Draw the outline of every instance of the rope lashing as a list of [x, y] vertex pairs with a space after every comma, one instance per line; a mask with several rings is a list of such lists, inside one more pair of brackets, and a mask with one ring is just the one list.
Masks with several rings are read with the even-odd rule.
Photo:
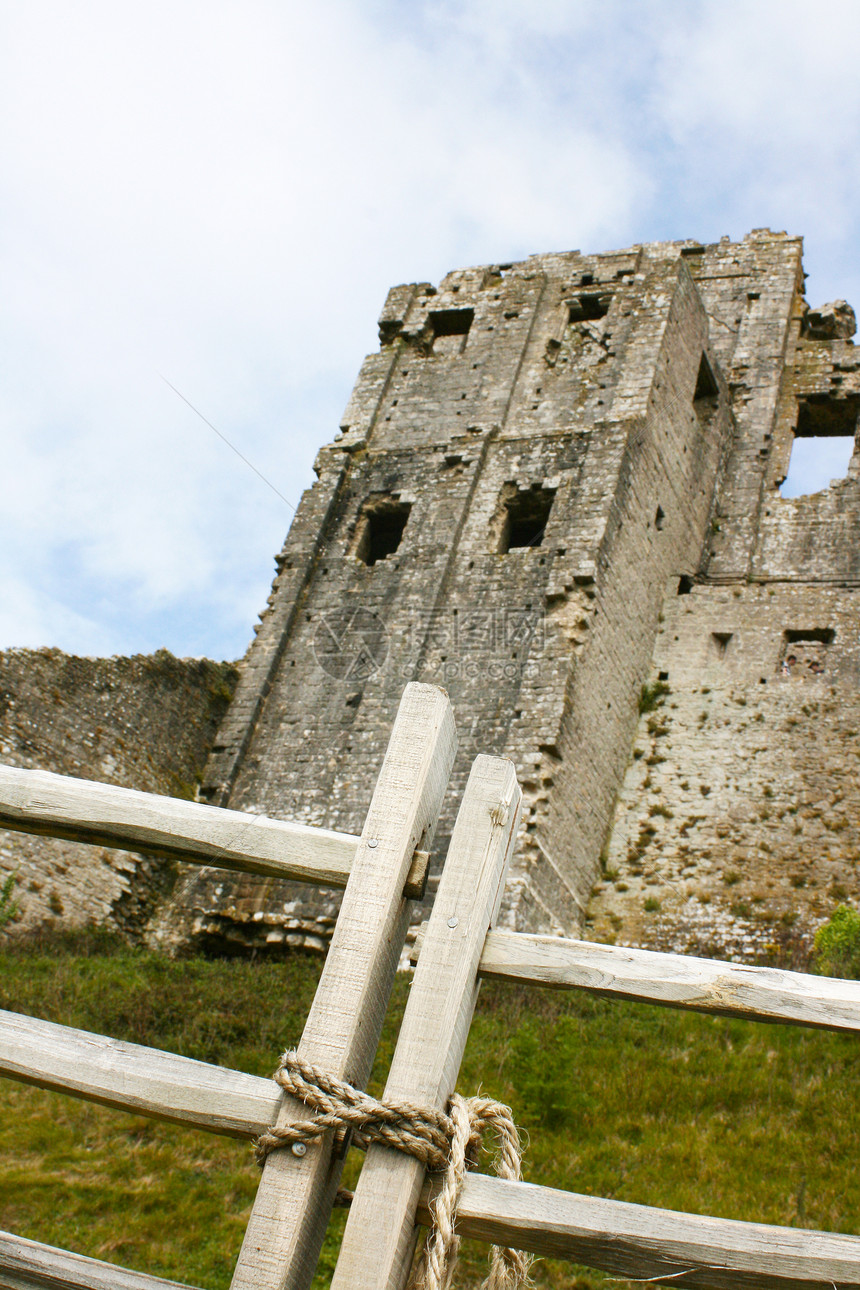
[[[493, 1130], [499, 1144], [494, 1168], [499, 1177], [517, 1182], [521, 1177], [521, 1150], [519, 1137], [509, 1108], [489, 1098], [452, 1096], [448, 1112], [403, 1101], [381, 1101], [303, 1060], [295, 1051], [287, 1051], [273, 1077], [283, 1090], [313, 1110], [315, 1118], [269, 1128], [256, 1142], [257, 1161], [262, 1165], [273, 1150], [314, 1141], [329, 1131], [352, 1132], [352, 1142], [364, 1150], [374, 1141], [416, 1157], [431, 1172], [443, 1172], [442, 1186], [431, 1204], [434, 1225], [410, 1285], [410, 1290], [450, 1290], [457, 1259], [456, 1216], [467, 1171], [475, 1167], [485, 1131]], [[482, 1290], [514, 1290], [527, 1284], [530, 1257], [508, 1248], [492, 1247], [491, 1270]]]

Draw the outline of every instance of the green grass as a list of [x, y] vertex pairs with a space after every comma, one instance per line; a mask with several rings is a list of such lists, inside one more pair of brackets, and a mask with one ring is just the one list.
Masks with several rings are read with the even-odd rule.
[[[565, 993], [494, 985], [482, 991], [458, 1087], [465, 1094], [481, 1090], [510, 1104], [529, 1141], [524, 1170], [529, 1180], [591, 1194], [715, 1215], [857, 1233], [860, 1220], [860, 1108], [857, 1040], [847, 1036], [707, 1017]], [[248, 1145], [127, 1115], [4, 1080], [0, 1082], [0, 1228], [214, 1290], [227, 1287], [259, 1176]], [[270, 1074], [280, 1051], [298, 1040], [319, 972], [319, 960], [298, 956], [283, 962], [175, 960], [120, 949], [107, 940], [72, 940], [0, 955], [0, 1006], [260, 1074]], [[537, 1285], [580, 1290], [625, 1283], [548, 1260], [535, 1266]], [[379, 1092], [408, 992], [408, 977], [397, 980], [371, 1088]], [[477, 1285], [485, 1270], [485, 1249], [465, 1243], [460, 1284]], [[334, 1214], [315, 1288], [327, 1286], [344, 1217]], [[352, 1152], [345, 1181], [355, 1178], [361, 1158]]]
[[670, 688], [668, 684], [660, 679], [643, 685], [640, 692], [638, 708], [640, 715], [655, 711], [662, 703], [666, 695], [670, 694]]
[[846, 904], [840, 904], [827, 922], [817, 929], [814, 942], [816, 970], [824, 974], [856, 980], [860, 979], [860, 911]]

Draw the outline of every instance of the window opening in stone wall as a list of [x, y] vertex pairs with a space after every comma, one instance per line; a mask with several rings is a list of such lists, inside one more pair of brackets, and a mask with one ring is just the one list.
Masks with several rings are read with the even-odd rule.
[[517, 492], [503, 500], [503, 521], [498, 551], [503, 554], [516, 549], [536, 548], [542, 545], [544, 534], [550, 515], [555, 494], [554, 490], [538, 486]]
[[855, 437], [860, 409], [860, 396], [834, 397], [826, 393], [798, 400], [798, 417], [787, 474], [780, 487], [780, 495], [785, 498], [804, 496], [826, 489], [832, 482], [846, 477], [855, 448]]
[[693, 399], [693, 409], [699, 424], [700, 431], [707, 432], [716, 412], [718, 405], [719, 389], [713, 372], [706, 355], [702, 353], [699, 365]]
[[835, 638], [835, 631], [830, 628], [787, 630], [784, 633], [780, 672], [785, 679], [811, 679], [826, 673], [827, 655], [829, 647]]
[[694, 585], [694, 581], [689, 575], [681, 575], [678, 582], [677, 593], [679, 595], [691, 594]]
[[733, 636], [732, 632], [713, 632], [711, 635], [711, 652], [713, 658], [720, 659], [725, 658], [731, 641]]
[[568, 303], [568, 322], [573, 323], [596, 320], [607, 316], [611, 299], [609, 294], [583, 293]]
[[665, 514], [662, 508], [658, 505], [655, 515], [655, 529], [658, 531], [662, 531], [665, 518]]
[[430, 311], [429, 318], [433, 334], [432, 350], [434, 354], [454, 354], [463, 352], [474, 317], [474, 309], [469, 308]]
[[717, 400], [719, 392], [718, 386], [712, 370], [704, 352], [701, 357], [699, 366], [694, 394], [694, 403], [703, 405]]
[[355, 558], [368, 566], [372, 566], [396, 552], [401, 542], [411, 509], [410, 504], [393, 499], [375, 499], [366, 503], [359, 520], [354, 551]]

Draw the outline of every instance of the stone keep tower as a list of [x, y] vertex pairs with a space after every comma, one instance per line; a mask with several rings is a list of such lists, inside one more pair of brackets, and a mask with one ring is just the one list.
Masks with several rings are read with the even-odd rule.
[[[403, 686], [410, 678], [439, 683], [451, 693], [461, 741], [454, 781], [435, 844], [442, 855], [469, 765], [479, 751], [511, 757], [525, 791], [527, 811], [503, 915], [516, 928], [599, 934], [649, 944], [711, 944], [744, 953], [743, 919], [716, 900], [695, 899], [687, 880], [721, 872], [717, 829], [736, 803], [741, 766], [689, 788], [694, 809], [659, 807], [653, 783], [680, 784], [685, 760], [728, 760], [741, 735], [734, 727], [719, 747], [700, 721], [701, 695], [755, 689], [755, 701], [797, 689], [783, 674], [787, 638], [828, 652], [826, 682], [856, 687], [860, 508], [854, 477], [815, 497], [786, 502], [778, 494], [795, 434], [853, 433], [860, 395], [847, 308], [813, 316], [803, 303], [800, 240], [759, 229], [740, 242], [651, 244], [602, 255], [559, 254], [451, 273], [440, 283], [395, 287], [380, 317], [380, 351], [366, 359], [334, 442], [323, 448], [277, 563], [275, 584], [211, 759], [204, 795], [210, 802], [348, 831], [359, 831]], [[324, 945], [337, 908], [332, 898], [278, 882], [208, 873], [186, 877], [175, 906], [185, 934], [246, 945]], [[689, 814], [711, 829], [697, 852]]]

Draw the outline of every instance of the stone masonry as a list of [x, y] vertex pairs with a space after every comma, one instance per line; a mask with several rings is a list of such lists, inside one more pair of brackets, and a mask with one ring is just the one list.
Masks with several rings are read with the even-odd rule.
[[842, 900], [860, 905], [860, 659], [858, 590], [778, 582], [692, 587], [690, 594], [668, 598], [655, 656], [659, 676], [641, 719], [591, 912], [588, 936], [692, 953], [804, 966], [813, 932]]
[[[213, 737], [236, 686], [234, 667], [205, 660], [178, 660], [164, 650], [150, 656], [108, 659], [79, 658], [48, 649], [0, 652], [0, 760], [3, 764], [38, 769], [190, 799], [196, 793]], [[14, 937], [48, 926], [68, 928], [94, 924], [118, 929], [131, 939], [139, 939], [159, 897], [168, 889], [176, 867], [167, 862], [117, 850], [0, 830], [0, 886], [14, 874], [13, 896], [19, 915], [5, 930]]]
[[[380, 317], [380, 350], [365, 361], [335, 441], [323, 448], [281, 554], [271, 595], [211, 759], [203, 794], [208, 801], [350, 831], [359, 831], [403, 685], [412, 677], [446, 686], [456, 713], [461, 749], [436, 844], [437, 867], [472, 757], [482, 751], [511, 757], [527, 794], [523, 830], [503, 913], [507, 925], [760, 958], [808, 936], [844, 894], [857, 898], [857, 668], [860, 489], [856, 473], [813, 496], [786, 501], [779, 494], [795, 435], [854, 434], [860, 395], [852, 311], [842, 301], [812, 313], [804, 302], [800, 239], [759, 229], [739, 242], [650, 244], [602, 255], [554, 254], [450, 273], [441, 283], [394, 287]], [[323, 946], [337, 909], [335, 899], [286, 884], [207, 872], [188, 876], [171, 917], [174, 933], [220, 946]]]

